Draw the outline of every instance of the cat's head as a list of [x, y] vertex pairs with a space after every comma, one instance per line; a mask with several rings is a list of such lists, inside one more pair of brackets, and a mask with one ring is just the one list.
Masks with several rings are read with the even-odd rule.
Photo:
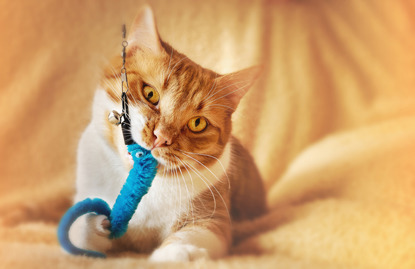
[[[214, 162], [222, 153], [231, 135], [231, 116], [241, 99], [258, 75], [258, 68], [252, 68], [226, 75], [221, 75], [200, 66], [161, 40], [158, 34], [151, 9], [147, 7], [142, 10], [134, 22], [129, 34], [126, 61], [126, 66], [129, 84], [128, 94], [132, 137], [141, 146], [152, 151], [153, 156], [167, 169], [189, 165], [194, 167], [207, 166]], [[118, 74], [122, 64], [121, 57], [118, 56], [107, 70], [102, 85], [114, 102], [120, 103], [120, 79]], [[121, 132], [120, 127], [110, 127], [115, 132]]]

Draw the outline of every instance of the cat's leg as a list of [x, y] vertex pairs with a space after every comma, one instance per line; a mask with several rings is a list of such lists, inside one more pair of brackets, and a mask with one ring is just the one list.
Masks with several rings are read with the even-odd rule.
[[[83, 200], [87, 198], [100, 198], [112, 205], [118, 193], [114, 190], [121, 189], [123, 183], [117, 178], [126, 178], [126, 174], [120, 174], [120, 170], [115, 169], [122, 166], [121, 160], [117, 159], [116, 153], [109, 147], [107, 142], [100, 136], [98, 131], [95, 129], [93, 124], [90, 124], [84, 132], [79, 143], [76, 188], [75, 203]], [[110, 223], [106, 216], [92, 213], [80, 217], [74, 222], [69, 232], [69, 236], [72, 243], [76, 246], [81, 248], [103, 252], [107, 251], [111, 246], [111, 241], [108, 237], [110, 233], [109, 229]]]
[[199, 259], [214, 259], [222, 257], [227, 254], [230, 242], [229, 236], [230, 232], [230, 226], [229, 231], [224, 233], [224, 230], [216, 229], [209, 229], [208, 227], [198, 226], [186, 226], [168, 237], [159, 248], [154, 251], [150, 257], [150, 260], [154, 262], [163, 262], [174, 261], [178, 262], [187, 261], [191, 261]]
[[74, 222], [69, 231], [69, 237], [71, 242], [77, 247], [84, 249], [97, 251], [106, 253], [112, 246], [112, 242], [109, 238], [110, 233], [109, 226], [110, 228], [110, 223], [108, 219], [105, 215], [98, 215], [94, 213], [90, 213], [84, 215], [80, 217]]

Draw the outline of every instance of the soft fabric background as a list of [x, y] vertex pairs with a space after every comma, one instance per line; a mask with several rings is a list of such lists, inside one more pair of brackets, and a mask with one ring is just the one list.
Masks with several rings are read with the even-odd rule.
[[[412, 1], [344, 1], [290, 0], [228, 1], [157, 0], [152, 2], [161, 36], [174, 47], [205, 67], [224, 73], [235, 71], [256, 64], [263, 64], [263, 74], [241, 104], [234, 118], [234, 133], [252, 153], [264, 178], [272, 211], [269, 216], [247, 225], [257, 228], [258, 234], [234, 247], [232, 256], [222, 260], [170, 266], [184, 268], [415, 268], [415, 6]], [[55, 237], [57, 221], [70, 204], [73, 192], [77, 140], [90, 117], [92, 96], [102, 68], [108, 59], [120, 51], [120, 31], [122, 23], [130, 24], [142, 2], [133, 0], [113, 1], [52, 1], [12, 1], [0, 0], [0, 179], [0, 268], [121, 268], [158, 267], [148, 263], [143, 256], [130, 253], [105, 260], [71, 257], [62, 253]]]

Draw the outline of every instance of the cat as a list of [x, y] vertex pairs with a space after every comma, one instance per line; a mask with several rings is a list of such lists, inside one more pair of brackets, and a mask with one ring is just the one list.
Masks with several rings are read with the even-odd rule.
[[[89, 214], [78, 219], [70, 230], [71, 241], [79, 247], [103, 252], [132, 251], [150, 254], [150, 260], [155, 262], [172, 261], [190, 261], [202, 258], [220, 258], [227, 254], [232, 243], [232, 224], [258, 217], [266, 212], [265, 194], [260, 175], [250, 155], [231, 134], [231, 117], [241, 99], [258, 76], [260, 68], [254, 67], [226, 75], [221, 75], [198, 65], [160, 39], [151, 8], [146, 5], [138, 14], [130, 30], [126, 55], [126, 66], [129, 83], [128, 99], [131, 122], [131, 134], [136, 143], [150, 150], [159, 163], [158, 172], [147, 195], [144, 196], [129, 224], [127, 233], [119, 239], [112, 240], [108, 239], [110, 222], [104, 215]], [[94, 97], [92, 119], [81, 137], [79, 144], [75, 202], [88, 198], [98, 197], [105, 200], [112, 207], [132, 165], [123, 140], [120, 126], [110, 124], [107, 117], [111, 110], [120, 110], [121, 81], [118, 74], [123, 62], [118, 55], [104, 71], [104, 75]]]

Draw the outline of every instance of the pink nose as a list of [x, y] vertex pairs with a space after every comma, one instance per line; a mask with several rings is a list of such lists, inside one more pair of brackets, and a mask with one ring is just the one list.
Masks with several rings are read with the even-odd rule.
[[154, 144], [153, 148], [161, 147], [166, 146], [168, 146], [172, 144], [172, 140], [171, 136], [169, 136], [159, 129], [157, 129], [153, 132], [156, 138], [154, 142]]

